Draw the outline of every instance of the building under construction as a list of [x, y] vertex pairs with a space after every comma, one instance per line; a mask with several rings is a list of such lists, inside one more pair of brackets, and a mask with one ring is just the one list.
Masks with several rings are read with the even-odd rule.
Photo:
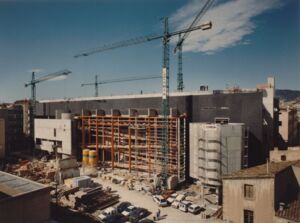
[[162, 151], [163, 127], [163, 118], [159, 116], [139, 116], [132, 114], [136, 116], [93, 115], [79, 116], [81, 125], [80, 126], [82, 133], [81, 145], [84, 153], [89, 150], [96, 151], [96, 160], [110, 163], [112, 168], [118, 167], [128, 169], [129, 172], [136, 171], [140, 171], [147, 172], [151, 175], [159, 174], [165, 165], [168, 175], [174, 175], [178, 177], [179, 181], [185, 181], [186, 127], [186, 116], [169, 117], [168, 124], [168, 144], [167, 159], [164, 158]]

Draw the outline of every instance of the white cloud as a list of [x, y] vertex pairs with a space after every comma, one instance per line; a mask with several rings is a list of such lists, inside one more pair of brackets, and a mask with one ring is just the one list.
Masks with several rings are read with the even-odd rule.
[[[213, 53], [220, 50], [240, 44], [249, 44], [250, 41], [243, 39], [248, 35], [254, 32], [256, 26], [253, 20], [253, 18], [271, 9], [279, 7], [283, 5], [283, 0], [230, 0], [216, 5], [208, 11], [200, 21], [198, 25], [211, 20], [213, 25], [211, 30], [201, 31], [195, 31], [190, 33], [189, 37], [185, 40], [183, 50], [185, 51], [198, 52]], [[199, 12], [203, 5], [204, 0], [193, 0], [175, 12], [170, 19], [175, 29], [180, 29], [187, 28], [191, 23], [198, 12]], [[176, 42], [176, 38], [174, 38], [173, 42]]]

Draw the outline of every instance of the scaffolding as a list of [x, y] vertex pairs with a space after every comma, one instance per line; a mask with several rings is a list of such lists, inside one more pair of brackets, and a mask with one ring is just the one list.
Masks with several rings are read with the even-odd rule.
[[124, 116], [102, 115], [83, 115], [78, 117], [80, 119], [81, 141], [81, 149], [88, 149], [96, 151], [98, 163], [109, 164], [112, 169], [117, 168], [122, 168], [126, 169], [131, 173], [147, 172], [151, 175], [159, 174], [163, 171], [164, 165], [164, 161], [167, 160], [167, 175], [177, 175], [180, 182], [185, 180], [185, 155], [186, 147], [186, 116], [174, 117], [168, 117], [168, 151], [166, 159], [163, 156], [163, 138], [164, 118], [161, 116], [152, 117], [146, 116]]

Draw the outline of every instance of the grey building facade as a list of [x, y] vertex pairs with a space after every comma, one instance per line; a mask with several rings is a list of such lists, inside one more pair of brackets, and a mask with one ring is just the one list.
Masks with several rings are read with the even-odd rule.
[[[244, 123], [249, 132], [249, 153], [248, 165], [253, 166], [264, 162], [271, 148], [263, 147], [264, 141], [263, 134], [264, 111], [263, 96], [264, 96], [262, 91], [255, 90], [250, 92], [227, 93], [217, 92], [180, 92], [170, 94], [170, 106], [172, 113], [185, 114], [187, 117], [187, 128], [191, 122], [209, 122], [213, 123], [219, 120], [228, 120], [229, 122]], [[48, 100], [40, 101], [37, 105], [37, 115], [40, 117], [54, 117], [57, 111], [71, 112], [80, 115], [84, 111], [102, 110], [107, 114], [112, 114], [112, 110], [118, 109], [122, 115], [128, 115], [129, 109], [136, 109], [139, 115], [148, 115], [148, 109], [155, 109], [160, 115], [162, 101], [161, 94], [142, 94], [140, 95], [112, 96], [104, 97], [76, 98], [72, 99], [52, 100]], [[187, 163], [189, 163], [189, 151], [186, 151]], [[272, 126], [267, 130], [272, 132], [274, 128], [272, 122]], [[187, 148], [189, 148], [188, 135], [188, 128], [187, 131]]]

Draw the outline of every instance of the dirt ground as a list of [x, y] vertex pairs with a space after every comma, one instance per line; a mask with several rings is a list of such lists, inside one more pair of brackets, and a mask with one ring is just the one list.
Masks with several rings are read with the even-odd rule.
[[[137, 206], [145, 208], [153, 213], [147, 218], [153, 219], [153, 215], [157, 212], [159, 208], [155, 202], [153, 202], [152, 197], [141, 192], [136, 191], [132, 190], [131, 191], [120, 185], [114, 184], [109, 181], [105, 181], [100, 178], [94, 178], [93, 180], [101, 184], [105, 187], [109, 186], [114, 190], [118, 191], [120, 197], [120, 201], [128, 201]], [[200, 215], [194, 215], [190, 213], [185, 213], [177, 209], [170, 207], [163, 207], [165, 208], [160, 208], [161, 212], [161, 216], [164, 218], [158, 221], [164, 223], [190, 223], [213, 222], [219, 223], [222, 221], [214, 220], [206, 220], [208, 219], [203, 220]]]

